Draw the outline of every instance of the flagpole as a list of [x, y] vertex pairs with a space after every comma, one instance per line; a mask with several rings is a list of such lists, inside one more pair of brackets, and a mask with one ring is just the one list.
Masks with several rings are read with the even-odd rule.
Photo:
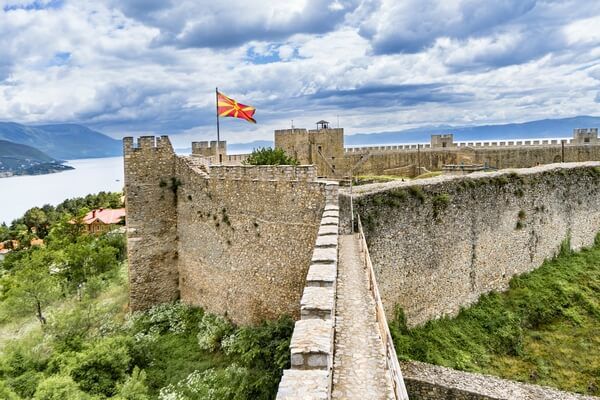
[[217, 148], [219, 148], [220, 142], [220, 134], [219, 121], [218, 102], [218, 88], [217, 86], [215, 91], [216, 97], [216, 112], [217, 130]]

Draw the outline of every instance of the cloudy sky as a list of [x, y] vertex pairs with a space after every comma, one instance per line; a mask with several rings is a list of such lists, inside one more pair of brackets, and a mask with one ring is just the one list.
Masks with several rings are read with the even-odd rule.
[[175, 143], [183, 146], [191, 139], [213, 139], [215, 130], [214, 88], [257, 108], [257, 126], [233, 118], [221, 122], [224, 138], [239, 142], [272, 138], [272, 129], [291, 126], [310, 127], [323, 118], [345, 127], [347, 133], [377, 132], [440, 124], [459, 125], [512, 122], [581, 115], [600, 115], [600, 1], [594, 0], [271, 0], [219, 1], [189, 0], [0, 0], [0, 120], [27, 123], [79, 122], [117, 137], [145, 133], [178, 134]]

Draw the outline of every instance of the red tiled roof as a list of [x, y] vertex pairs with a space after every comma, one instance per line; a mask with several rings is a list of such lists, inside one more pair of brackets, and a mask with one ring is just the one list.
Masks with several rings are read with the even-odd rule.
[[96, 221], [98, 221], [104, 224], [116, 224], [122, 221], [126, 214], [124, 207], [119, 209], [99, 209], [90, 211], [83, 219], [82, 222], [85, 224], [90, 224]]

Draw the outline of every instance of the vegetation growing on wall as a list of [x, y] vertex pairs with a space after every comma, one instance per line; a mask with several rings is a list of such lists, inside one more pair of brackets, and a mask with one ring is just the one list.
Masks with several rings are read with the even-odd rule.
[[279, 148], [259, 148], [253, 150], [251, 154], [248, 157], [243, 163], [249, 165], [298, 165], [298, 161], [294, 157], [287, 155], [283, 149]]
[[595, 395], [600, 394], [600, 298], [600, 239], [593, 248], [572, 254], [567, 243], [562, 246], [560, 255], [554, 260], [545, 262], [543, 266], [533, 272], [512, 278], [509, 291], [502, 293], [492, 293], [481, 297], [478, 303], [461, 311], [457, 317], [431, 321], [422, 327], [407, 329], [402, 311], [398, 309], [396, 318], [390, 325], [400, 359], [413, 359], [463, 370], [485, 373], [532, 383], [554, 386], [560, 389]]

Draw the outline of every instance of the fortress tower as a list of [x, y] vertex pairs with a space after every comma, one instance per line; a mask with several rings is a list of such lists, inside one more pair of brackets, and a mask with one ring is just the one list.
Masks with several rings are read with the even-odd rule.
[[224, 161], [227, 155], [227, 141], [201, 141], [199, 142], [192, 142], [192, 154], [201, 156], [211, 158], [214, 163], [220, 163]]
[[573, 130], [573, 144], [587, 144], [598, 143], [598, 128], [578, 128]]
[[283, 149], [288, 154], [294, 157], [302, 164], [316, 164], [318, 176], [323, 177], [342, 177], [346, 168], [344, 156], [344, 132], [343, 128], [330, 128], [327, 121], [322, 120], [317, 123], [317, 129], [311, 130], [293, 128], [293, 129], [275, 130], [275, 147]]

